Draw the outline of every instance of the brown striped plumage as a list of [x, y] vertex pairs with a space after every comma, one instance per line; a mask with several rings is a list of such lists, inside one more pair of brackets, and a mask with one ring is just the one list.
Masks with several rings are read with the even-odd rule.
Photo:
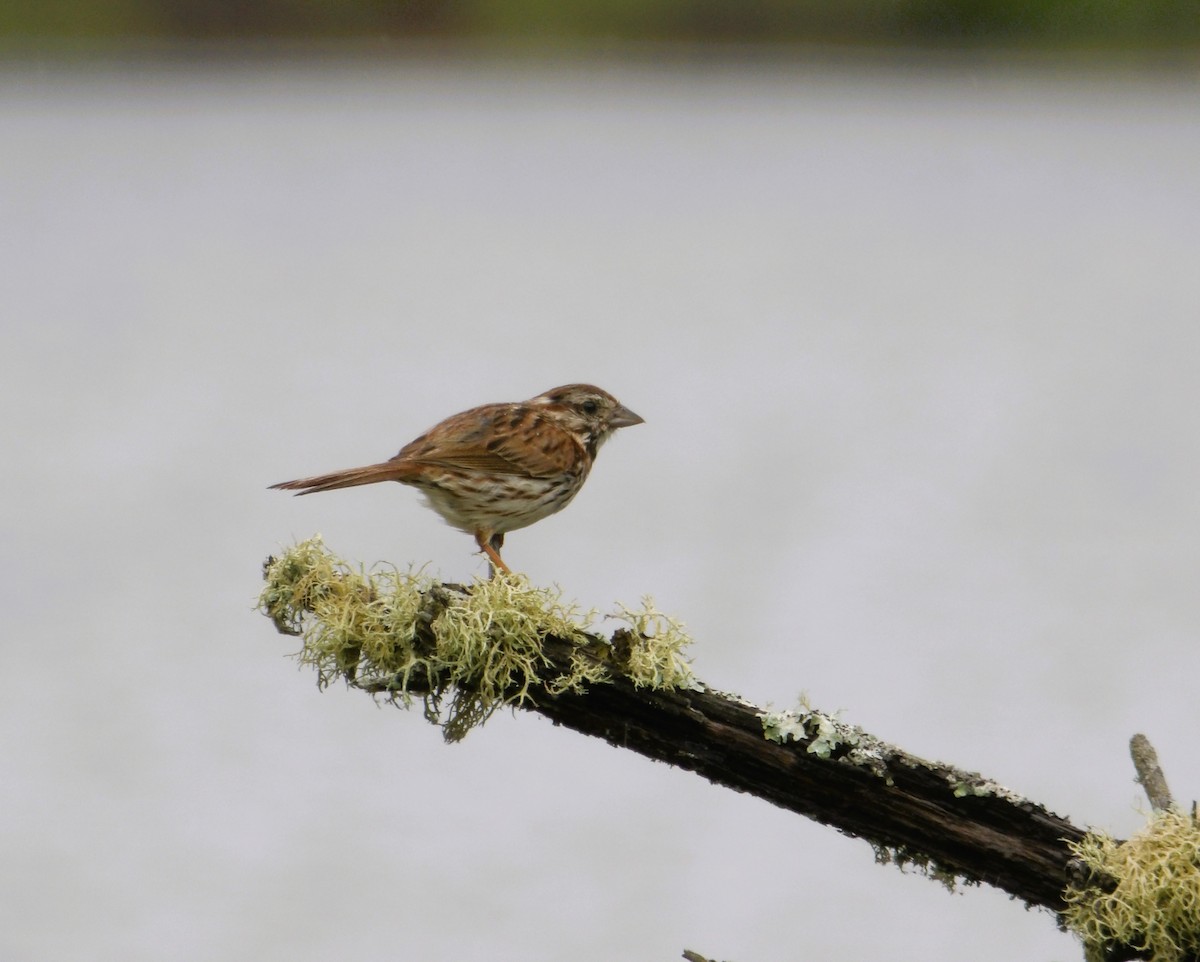
[[454, 527], [472, 534], [496, 570], [509, 571], [499, 554], [506, 533], [530, 525], [562, 509], [574, 498], [586, 479], [599, 448], [615, 430], [640, 423], [644, 420], [597, 386], [574, 384], [552, 389], [524, 402], [485, 405], [451, 416], [402, 448], [396, 456], [385, 462], [272, 485], [305, 494], [385, 481], [396, 481], [417, 487], [424, 493], [430, 506]]

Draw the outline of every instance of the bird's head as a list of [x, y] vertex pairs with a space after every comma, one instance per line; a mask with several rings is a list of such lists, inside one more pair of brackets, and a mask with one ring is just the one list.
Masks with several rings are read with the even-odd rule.
[[643, 418], [624, 406], [604, 390], [590, 384], [570, 384], [549, 390], [532, 399], [531, 403], [541, 405], [545, 415], [579, 438], [590, 454], [594, 456], [597, 449], [617, 429], [643, 423]]

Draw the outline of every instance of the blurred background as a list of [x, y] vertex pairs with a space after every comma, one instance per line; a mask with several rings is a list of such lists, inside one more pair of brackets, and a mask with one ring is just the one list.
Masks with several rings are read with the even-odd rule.
[[274, 42], [283, 39], [385, 43], [434, 39], [457, 43], [467, 40], [514, 41], [524, 44], [625, 41], [677, 44], [879, 44], [891, 47], [911, 45], [1109, 49], [1186, 48], [1200, 38], [1200, 11], [1188, 0], [842, 0], [836, 4], [817, 0], [564, 0], [392, 0], [121, 0], [47, 0], [41, 3], [6, 2], [0, 8], [0, 29], [18, 46], [30, 42], [127, 43], [152, 39], [189, 42], [201, 40]]
[[466, 579], [485, 570], [471, 543], [396, 485], [292, 499], [267, 484], [382, 459], [448, 413], [582, 379], [601, 384], [647, 420], [606, 445], [587, 487], [567, 511], [507, 539], [511, 566], [602, 613], [647, 594], [691, 629], [697, 675], [759, 704], [788, 709], [801, 697], [917, 754], [978, 770], [1081, 824], [1128, 836], [1146, 817], [1125, 746], [1135, 730], [1151, 736], [1179, 799], [1194, 798], [1200, 512], [1198, 5], [1181, 2], [728, 2], [107, 2], [0, 3], [0, 493], [0, 585], [7, 622], [0, 660], [0, 960], [27, 960], [670, 960], [686, 947], [731, 962], [886, 959], [1075, 960], [1081, 949], [1049, 917], [984, 887], [958, 893], [874, 863], [869, 845], [530, 716], [501, 714], [454, 747], [421, 719], [338, 688], [321, 693], [254, 605], [264, 557], [317, 531], [342, 556]]

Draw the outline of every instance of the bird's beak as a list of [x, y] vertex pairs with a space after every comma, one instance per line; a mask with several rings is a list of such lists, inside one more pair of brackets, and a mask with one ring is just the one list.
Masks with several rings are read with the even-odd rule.
[[613, 430], [644, 423], [644, 419], [623, 405], [617, 407], [608, 420], [609, 427]]

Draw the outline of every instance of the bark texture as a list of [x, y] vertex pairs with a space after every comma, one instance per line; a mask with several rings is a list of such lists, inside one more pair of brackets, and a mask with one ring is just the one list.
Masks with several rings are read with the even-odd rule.
[[[523, 706], [575, 731], [603, 739], [610, 744], [699, 774], [713, 782], [754, 796], [872, 843], [881, 859], [917, 865], [948, 881], [953, 876], [998, 887], [1029, 904], [1059, 910], [1072, 859], [1067, 843], [1082, 838], [1085, 830], [973, 773], [927, 761], [861, 733], [871, 746], [870, 758], [861, 760], [848, 743], [834, 746], [826, 757], [809, 750], [819, 736], [801, 733], [799, 739], [776, 742], [764, 736], [763, 709], [727, 694], [707, 689], [663, 691], [638, 688], [626, 678], [618, 676], [581, 694], [553, 694], [537, 687]], [[566, 665], [577, 646], [548, 638], [547, 651], [553, 664]], [[364, 689], [383, 693], [385, 687], [367, 684]], [[595, 656], [608, 660], [606, 644]]]

